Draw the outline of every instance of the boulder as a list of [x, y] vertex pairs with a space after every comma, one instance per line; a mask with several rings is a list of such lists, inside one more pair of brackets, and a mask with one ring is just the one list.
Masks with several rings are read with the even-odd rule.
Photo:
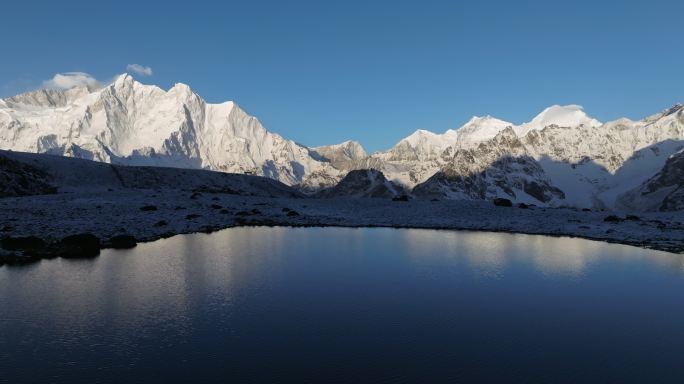
[[46, 246], [46, 242], [42, 239], [34, 236], [28, 236], [26, 237], [6, 237], [0, 240], [0, 246], [6, 250], [15, 251], [24, 251], [26, 252], [43, 250]]
[[112, 237], [109, 241], [111, 247], [115, 249], [128, 249], [133, 248], [137, 246], [137, 240], [132, 235], [117, 235]]
[[100, 239], [96, 236], [90, 233], [83, 233], [65, 237], [56, 244], [59, 256], [63, 258], [87, 258], [99, 256], [101, 246]]
[[506, 207], [512, 207], [512, 205], [513, 205], [511, 200], [503, 198], [495, 198], [493, 201], [493, 202], [495, 206]]
[[608, 222], [617, 223], [623, 221], [623, 219], [618, 217], [619, 216], [612, 215], [610, 215], [604, 218], [604, 222]]

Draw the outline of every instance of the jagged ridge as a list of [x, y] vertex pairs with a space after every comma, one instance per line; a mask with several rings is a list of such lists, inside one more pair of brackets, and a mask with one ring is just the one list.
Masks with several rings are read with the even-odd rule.
[[131, 76], [125, 74], [101, 89], [40, 90], [0, 100], [0, 149], [56, 154], [118, 164], [163, 166], [206, 169], [266, 176], [311, 193], [334, 185], [350, 171], [375, 168], [397, 185], [415, 189], [417, 195], [478, 199], [500, 196], [552, 205], [611, 207], [621, 195], [642, 185], [664, 167], [667, 159], [684, 147], [684, 108], [680, 104], [639, 121], [621, 119], [603, 124], [589, 116], [577, 105], [549, 107], [529, 122], [518, 125], [488, 116], [473, 118], [461, 127], [439, 134], [419, 129], [389, 150], [368, 155], [358, 142], [349, 141], [335, 145], [309, 148], [266, 130], [259, 122], [232, 102], [208, 104], [187, 85], [177, 84], [167, 91], [135, 81]]

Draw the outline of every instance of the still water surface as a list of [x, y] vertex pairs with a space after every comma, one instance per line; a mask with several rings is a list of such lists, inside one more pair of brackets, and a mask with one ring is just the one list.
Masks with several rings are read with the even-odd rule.
[[233, 228], [216, 233], [185, 235], [141, 245], [130, 251], [109, 250], [93, 261], [51, 260], [20, 268], [0, 267], [0, 382], [53, 382], [84, 383], [107, 382], [446, 382], [470, 381], [579, 382], [684, 382], [684, 257], [677, 255], [585, 240], [508, 234], [422, 230], [319, 228]]

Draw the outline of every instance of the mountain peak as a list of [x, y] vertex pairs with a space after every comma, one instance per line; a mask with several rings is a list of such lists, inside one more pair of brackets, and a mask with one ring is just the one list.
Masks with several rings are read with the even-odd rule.
[[170, 92], [174, 92], [185, 95], [190, 95], [194, 93], [194, 92], [190, 86], [184, 83], [175, 83], [173, 87], [168, 91]]
[[331, 145], [334, 146], [349, 148], [361, 148], [362, 150], [362, 146], [359, 141], [353, 140], [347, 140], [345, 141], [340, 143], [336, 145]]
[[504, 121], [490, 115], [486, 115], [482, 116], [474, 116], [463, 125], [460, 129], [470, 126], [477, 125], [512, 125], [512, 123]]
[[593, 127], [600, 126], [601, 122], [587, 115], [584, 111], [582, 106], [573, 104], [569, 105], [553, 105], [545, 109], [531, 121], [521, 125], [521, 135], [535, 129], [540, 130], [548, 126], [553, 125], [561, 127], [577, 127], [581, 125], [589, 126]]
[[124, 73], [117, 75], [114, 80], [114, 83], [119, 82], [123, 82], [130, 81], [134, 80], [133, 76], [128, 73]]
[[441, 134], [436, 133], [423, 129], [419, 129], [399, 142], [406, 142], [409, 146], [414, 148], [426, 146], [440, 148], [447, 147], [455, 142], [456, 136], [456, 131], [452, 130], [448, 130]]
[[112, 83], [113, 87], [130, 87], [134, 85], [137, 81], [130, 74], [126, 73], [122, 73], [122, 74], [116, 76]]
[[585, 113], [582, 106], [576, 105], [567, 105], [563, 106], [559, 105], [554, 105], [545, 109], [529, 123], [542, 127], [550, 125], [567, 126], [577, 126], [583, 124], [588, 124], [597, 123], [596, 125], [600, 124], [598, 121], [592, 118]]
[[496, 118], [489, 115], [486, 115], [481, 117], [477, 116], [472, 117], [469, 121], [458, 129], [459, 141], [465, 144], [473, 144], [493, 138], [500, 132], [507, 127], [512, 126], [511, 123]]
[[673, 105], [673, 106], [653, 115], [647, 117], [642, 120], [647, 123], [652, 123], [666, 117], [675, 115], [679, 113], [684, 114], [684, 104], [677, 103]]
[[356, 160], [362, 159], [368, 156], [365, 150], [359, 142], [352, 140], [348, 140], [338, 144], [315, 147], [311, 148], [313, 151], [334, 162]]
[[666, 116], [674, 114], [684, 109], [684, 104], [678, 103], [672, 106], [672, 107], [665, 111], [664, 115]]
[[486, 121], [494, 119], [496, 120], [495, 118], [490, 115], [486, 115], [482, 116], [472, 116], [465, 125], [475, 124], [484, 121]]

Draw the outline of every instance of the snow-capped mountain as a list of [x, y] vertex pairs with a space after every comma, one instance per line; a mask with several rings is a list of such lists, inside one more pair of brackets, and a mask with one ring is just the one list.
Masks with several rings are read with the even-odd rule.
[[[661, 169], [670, 155], [684, 148], [684, 106], [678, 105], [640, 121], [621, 119], [603, 124], [587, 115], [578, 105], [549, 107], [529, 122], [517, 126], [491, 117], [475, 118], [444, 140], [445, 148], [439, 155], [434, 155], [423, 161], [406, 161], [399, 165], [390, 161], [374, 165], [383, 171], [389, 178], [410, 186], [415, 185], [414, 194], [452, 198], [486, 198], [503, 197], [523, 202], [601, 208], [614, 206], [617, 196], [640, 185]], [[407, 147], [407, 140], [402, 140], [392, 151]], [[510, 148], [510, 142], [517, 142], [513, 136], [519, 140], [520, 149]], [[501, 140], [500, 136], [504, 131], [510, 140]], [[386, 160], [386, 153], [373, 155]], [[433, 148], [439, 144], [431, 143]]]
[[498, 119], [488, 115], [483, 117], [472, 117], [467, 123], [457, 130], [457, 138], [456, 142], [459, 148], [471, 148], [476, 146], [480, 143], [494, 138], [501, 132], [508, 127], [514, 126], [512, 123]]
[[441, 170], [427, 180], [414, 188], [413, 193], [420, 197], [442, 197], [458, 199], [492, 199], [503, 196], [527, 203], [555, 203], [565, 198], [564, 192], [552, 185], [541, 166], [533, 159], [511, 126], [499, 132], [493, 139], [481, 143], [475, 148], [458, 148]]
[[119, 164], [150, 165], [206, 169], [266, 176], [291, 185], [304, 183], [308, 174], [323, 171], [333, 180], [339, 179], [339, 172], [327, 162], [312, 155], [309, 149], [266, 130], [257, 119], [247, 114], [232, 102], [212, 104], [206, 102], [186, 85], [178, 83], [167, 92], [155, 86], [141, 84], [125, 73], [118, 77], [112, 84], [97, 90], [80, 87], [65, 90], [39, 90], [0, 101], [0, 149], [57, 154]]
[[566, 192], [566, 204], [580, 206], [612, 207], [618, 195], [641, 184], [661, 169], [669, 157], [684, 147], [684, 109], [680, 104], [663, 112], [639, 121], [621, 119], [596, 126], [582, 124], [575, 127], [548, 126], [540, 130], [531, 131], [522, 137], [522, 141], [534, 157], [542, 166], [554, 185]]
[[349, 140], [339, 144], [311, 148], [312, 152], [316, 153], [323, 159], [330, 162], [332, 166], [338, 169], [350, 169], [357, 166], [368, 157], [368, 155], [361, 145], [361, 144], [355, 141]]
[[555, 105], [545, 109], [531, 121], [516, 128], [516, 132], [519, 136], [523, 136], [533, 130], [540, 130], [550, 126], [567, 127], [577, 127], [581, 126], [592, 127], [597, 127], [601, 125], [601, 122], [588, 116], [583, 110], [581, 106], [575, 105], [559, 106], [561, 105]]
[[447, 163], [450, 155], [447, 151], [455, 148], [470, 147], [494, 137], [502, 130], [513, 124], [488, 116], [483, 117], [474, 117], [458, 129], [451, 129], [441, 134], [437, 134], [424, 130], [418, 130], [387, 151], [374, 153], [368, 161], [368, 166], [380, 169], [391, 179], [406, 187], [411, 188], [427, 179], [439, 171], [441, 167]]
[[56, 154], [118, 164], [196, 168], [266, 176], [311, 193], [330, 187], [354, 170], [376, 169], [390, 181], [420, 196], [441, 196], [447, 198], [487, 199], [498, 197], [539, 204], [613, 208], [619, 197], [640, 188], [662, 170], [668, 158], [684, 148], [684, 106], [679, 105], [639, 121], [624, 119], [603, 123], [589, 116], [578, 105], [550, 106], [528, 122], [519, 125], [489, 116], [474, 117], [462, 126], [439, 134], [420, 129], [385, 151], [368, 155], [357, 141], [347, 141], [340, 144], [309, 148], [266, 130], [255, 117], [250, 116], [232, 102], [212, 104], [206, 102], [186, 85], [178, 84], [168, 90], [140, 83], [124, 73], [109, 85], [100, 88], [78, 87], [66, 90], [40, 90], [0, 100], [0, 149]]

